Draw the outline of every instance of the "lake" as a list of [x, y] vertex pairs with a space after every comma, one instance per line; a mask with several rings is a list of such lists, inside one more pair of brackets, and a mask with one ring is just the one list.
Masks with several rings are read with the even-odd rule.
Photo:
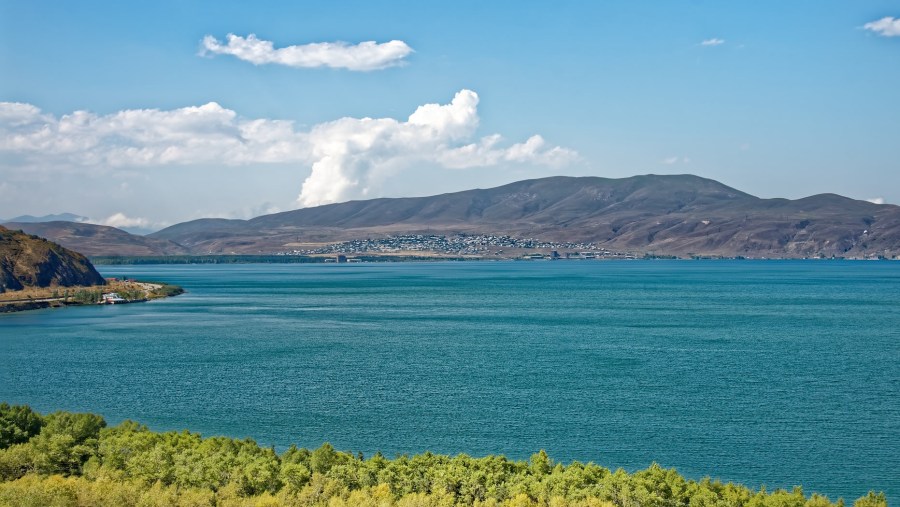
[[609, 468], [641, 469], [655, 461], [697, 480], [706, 475], [768, 489], [803, 484], [804, 490], [852, 500], [871, 489], [887, 491], [890, 503], [900, 501], [900, 262], [800, 261], [512, 261], [504, 262], [253, 265], [98, 266], [103, 274], [182, 284], [188, 294], [143, 304], [55, 309], [0, 315], [0, 400], [29, 404], [39, 411], [69, 410], [99, 413], [113, 424], [130, 417], [158, 430], [181, 429], [255, 439], [264, 445], [317, 447], [324, 441], [353, 452], [503, 454], [520, 460], [543, 448], [557, 461], [593, 461]]

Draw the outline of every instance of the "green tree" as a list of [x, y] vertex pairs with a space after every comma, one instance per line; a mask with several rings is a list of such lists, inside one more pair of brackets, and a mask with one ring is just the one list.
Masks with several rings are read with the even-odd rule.
[[[845, 507], [842, 499], [835, 503], [820, 495], [805, 496], [802, 489], [768, 491], [710, 479], [688, 480], [676, 471], [656, 465], [630, 474], [620, 469], [613, 472], [592, 463], [554, 463], [543, 450], [526, 461], [511, 461], [500, 455], [477, 458], [462, 454], [453, 457], [429, 453], [388, 459], [378, 453], [368, 459], [336, 450], [328, 443], [313, 451], [292, 446], [280, 456], [271, 448], [264, 448], [251, 439], [205, 438], [189, 431], [157, 433], [129, 420], [110, 429], [99, 416], [58, 412], [45, 418], [36, 436], [30, 408], [1, 406], [6, 422], [13, 419], [19, 441], [32, 434], [29, 440], [0, 449], [0, 506], [88, 505], [107, 506], [130, 505], [148, 507], [168, 505], [267, 506], [412, 506], [645, 507]], [[885, 495], [872, 492], [856, 501], [853, 507], [887, 507]]]
[[5, 449], [15, 444], [26, 442], [39, 433], [44, 422], [42, 417], [28, 406], [22, 405], [10, 405], [6, 402], [0, 404], [0, 449]]
[[294, 491], [298, 491], [308, 484], [312, 476], [312, 472], [305, 465], [296, 463], [287, 463], [282, 466], [280, 477], [284, 484]]
[[887, 500], [884, 492], [876, 493], [870, 490], [867, 495], [858, 499], [854, 502], [853, 507], [887, 507]]
[[100, 431], [106, 424], [102, 417], [92, 414], [81, 413], [57, 412], [46, 417], [44, 426], [40, 433], [29, 442], [33, 447], [34, 457], [34, 464], [37, 471], [44, 473], [56, 473], [66, 475], [80, 474], [82, 465], [91, 457], [95, 455], [97, 450]]
[[6, 449], [0, 450], [0, 481], [9, 481], [21, 478], [30, 472], [34, 471], [33, 447], [29, 444], [17, 444]]
[[327, 442], [312, 452], [310, 458], [310, 467], [313, 472], [317, 472], [325, 475], [332, 467], [339, 463], [339, 458], [338, 454], [332, 445]]
[[529, 469], [533, 475], [540, 476], [549, 474], [553, 465], [552, 461], [544, 450], [542, 448], [538, 453], [531, 455]]

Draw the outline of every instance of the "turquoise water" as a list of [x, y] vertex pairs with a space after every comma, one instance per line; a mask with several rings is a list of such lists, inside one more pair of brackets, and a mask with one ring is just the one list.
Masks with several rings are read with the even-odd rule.
[[281, 449], [291, 443], [315, 447], [327, 440], [342, 450], [394, 453], [504, 454], [518, 459], [544, 448], [557, 460], [593, 461], [612, 468], [640, 469], [655, 461], [696, 479], [708, 475], [753, 486], [792, 487], [853, 499], [872, 489], [886, 491], [892, 504], [900, 498], [900, 262], [670, 261], [624, 262], [562, 261], [556, 262], [413, 263], [345, 265], [101, 266], [106, 276], [131, 276], [183, 285], [189, 294], [145, 304], [72, 308], [0, 315], [0, 400], [30, 404], [42, 412], [63, 409], [101, 413], [113, 424], [130, 417], [159, 430], [188, 428], [209, 435], [248, 436]]

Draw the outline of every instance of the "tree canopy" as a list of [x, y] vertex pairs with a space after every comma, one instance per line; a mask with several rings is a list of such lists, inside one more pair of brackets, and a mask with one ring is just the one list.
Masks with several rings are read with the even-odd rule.
[[[815, 493], [807, 497], [801, 489], [765, 491], [707, 478], [695, 481], [655, 464], [638, 472], [613, 471], [592, 463], [556, 463], [542, 450], [526, 461], [513, 461], [501, 456], [472, 457], [464, 454], [453, 456], [426, 453], [389, 459], [378, 453], [370, 457], [338, 451], [327, 442], [313, 451], [292, 446], [281, 454], [252, 440], [217, 437], [204, 438], [192, 432], [155, 432], [131, 420], [110, 428], [98, 415], [60, 412], [42, 416], [26, 406], [12, 406], [0, 403], [0, 506], [54, 505], [63, 506], [153, 506], [157, 505], [212, 506], [388, 506], [629, 507], [844, 507], [843, 499], [835, 502]], [[855, 501], [852, 507], [887, 507], [885, 494], [871, 492]]]

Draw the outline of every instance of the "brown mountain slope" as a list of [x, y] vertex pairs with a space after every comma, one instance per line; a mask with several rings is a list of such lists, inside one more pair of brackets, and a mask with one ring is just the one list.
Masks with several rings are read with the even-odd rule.
[[900, 207], [867, 203], [827, 193], [796, 200], [758, 198], [717, 182], [690, 175], [657, 176], [647, 175], [620, 179], [556, 177], [522, 181], [490, 189], [479, 189], [427, 197], [353, 201], [262, 216], [247, 221], [205, 219], [179, 224], [149, 235], [153, 238], [173, 241], [198, 253], [268, 253], [288, 250], [300, 243], [330, 242], [411, 233], [444, 234], [497, 234], [552, 241], [590, 243], [612, 250], [675, 255], [736, 255], [776, 257], [900, 255]]
[[77, 251], [89, 256], [102, 255], [143, 256], [172, 255], [189, 253], [187, 249], [170, 241], [150, 238], [132, 234], [113, 227], [83, 223], [59, 221], [36, 223], [8, 223], [3, 225], [8, 228], [21, 230], [29, 234], [33, 234], [50, 239], [66, 247]]
[[59, 245], [38, 237], [0, 227], [0, 293], [9, 290], [18, 290], [28, 287], [37, 287], [91, 285], [104, 285], [105, 281], [84, 256]]

